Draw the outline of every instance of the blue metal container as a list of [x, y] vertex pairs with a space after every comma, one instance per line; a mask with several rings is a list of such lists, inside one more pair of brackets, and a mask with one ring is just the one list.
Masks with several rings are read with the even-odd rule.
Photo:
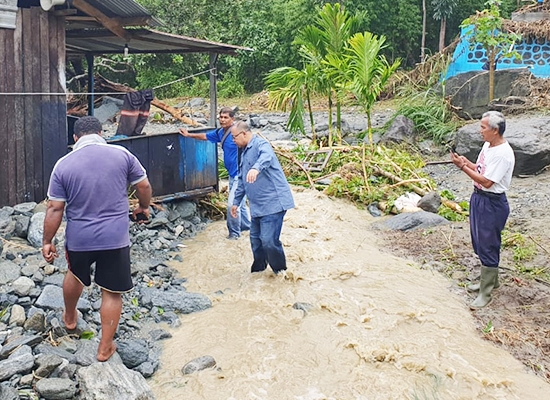
[[[153, 189], [153, 195], [157, 201], [168, 201], [181, 198], [200, 197], [210, 192], [218, 190], [218, 161], [216, 144], [210, 142], [183, 137], [179, 132], [161, 134], [136, 136], [109, 141], [109, 143], [123, 146], [135, 155], [146, 169], [149, 180]], [[194, 133], [206, 132], [212, 128], [199, 128], [188, 130]]]

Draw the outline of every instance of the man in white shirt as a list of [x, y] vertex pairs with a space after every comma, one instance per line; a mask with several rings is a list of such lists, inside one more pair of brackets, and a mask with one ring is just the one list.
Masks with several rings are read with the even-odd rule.
[[451, 151], [451, 161], [470, 177], [474, 184], [474, 191], [470, 200], [470, 229], [473, 248], [481, 262], [481, 277], [479, 285], [470, 285], [467, 290], [479, 292], [477, 298], [471, 303], [470, 308], [475, 309], [485, 307], [492, 299], [491, 293], [493, 289], [499, 287], [498, 276], [498, 269], [500, 258], [501, 234], [509, 214], [509, 206], [505, 193], [509, 189], [515, 162], [514, 152], [509, 144], [503, 136], [506, 126], [505, 117], [498, 111], [489, 111], [482, 115], [480, 132], [485, 142], [478, 156], [476, 163], [472, 163], [465, 157]]

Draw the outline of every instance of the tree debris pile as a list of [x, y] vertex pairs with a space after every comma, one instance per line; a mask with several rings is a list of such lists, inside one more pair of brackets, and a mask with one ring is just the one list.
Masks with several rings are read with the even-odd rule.
[[[381, 209], [387, 212], [392, 211], [394, 201], [400, 196], [408, 192], [414, 192], [422, 196], [435, 190], [435, 182], [422, 171], [424, 163], [419, 154], [412, 154], [397, 147], [387, 147], [380, 145], [374, 147], [364, 146], [333, 147], [333, 152], [324, 170], [320, 172], [309, 172], [303, 167], [304, 149], [299, 149], [294, 152], [279, 149], [275, 150], [291, 184], [312, 187], [325, 193], [330, 196], [345, 198], [362, 207], [366, 207], [374, 203]], [[450, 212], [463, 213], [462, 207], [452, 201], [444, 199], [442, 208], [445, 215]]]

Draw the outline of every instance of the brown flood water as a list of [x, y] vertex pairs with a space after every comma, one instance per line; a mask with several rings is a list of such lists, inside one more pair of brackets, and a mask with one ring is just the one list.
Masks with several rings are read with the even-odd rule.
[[[181, 316], [182, 326], [170, 330], [173, 337], [163, 342], [161, 368], [149, 382], [158, 399], [259, 399], [263, 400], [384, 399], [550, 399], [550, 386], [530, 372], [507, 352], [482, 339], [464, 300], [449, 291], [450, 282], [438, 274], [420, 269], [410, 262], [381, 252], [377, 247], [375, 234], [368, 228], [374, 217], [343, 201], [330, 199], [315, 191], [295, 189], [296, 208], [287, 213], [282, 235], [289, 266], [288, 279], [266, 272], [250, 275], [251, 252], [247, 233], [240, 241], [227, 241], [224, 221], [213, 223], [182, 249], [184, 262], [173, 266], [188, 280], [187, 291], [204, 293], [212, 299], [213, 307], [203, 312]], [[183, 376], [180, 370], [188, 361], [204, 355], [211, 355], [217, 360], [217, 368]], [[308, 312], [292, 308], [296, 302], [309, 303], [314, 307]]]

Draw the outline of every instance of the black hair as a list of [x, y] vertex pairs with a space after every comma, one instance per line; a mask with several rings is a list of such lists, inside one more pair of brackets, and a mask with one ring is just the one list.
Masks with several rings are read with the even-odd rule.
[[85, 135], [92, 134], [100, 134], [102, 130], [102, 126], [100, 122], [96, 117], [90, 116], [86, 116], [78, 119], [74, 124], [74, 134], [79, 138]]

